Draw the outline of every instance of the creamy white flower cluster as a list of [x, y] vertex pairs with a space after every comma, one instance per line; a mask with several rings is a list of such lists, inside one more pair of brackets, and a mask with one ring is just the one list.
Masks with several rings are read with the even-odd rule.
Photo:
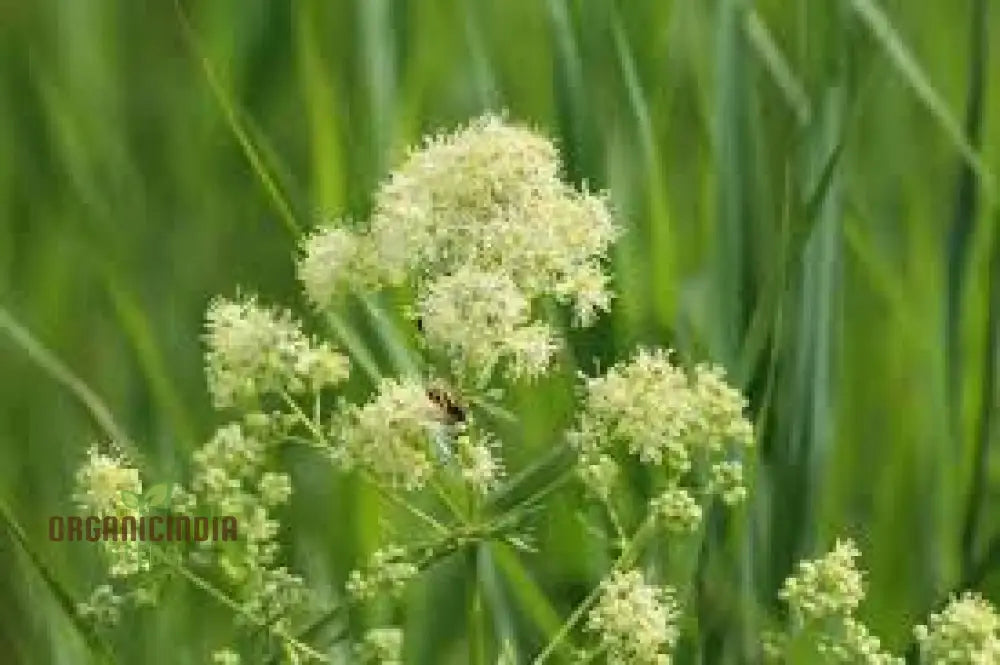
[[250, 425], [232, 422], [219, 428], [211, 439], [193, 455], [192, 494], [188, 495], [190, 509], [201, 504], [214, 514], [236, 517], [239, 528], [239, 542], [217, 544], [215, 563], [237, 590], [244, 605], [244, 612], [258, 622], [265, 623], [295, 610], [304, 601], [304, 585], [301, 578], [276, 565], [280, 547], [277, 541], [279, 523], [270, 512], [289, 500], [292, 490], [290, 478], [287, 474], [268, 470], [267, 443], [271, 432], [257, 424], [258, 417], [249, 417]]
[[671, 653], [678, 639], [680, 612], [673, 589], [647, 584], [639, 570], [620, 571], [616, 569], [602, 584], [599, 598], [589, 614], [586, 625], [587, 630], [597, 634], [600, 644], [600, 650], [604, 652], [609, 665], [668, 665], [672, 662]]
[[412, 490], [423, 488], [433, 474], [456, 470], [463, 481], [480, 493], [485, 493], [501, 477], [502, 467], [494, 452], [490, 434], [477, 428], [469, 413], [463, 422], [450, 422], [447, 411], [430, 397], [429, 384], [412, 377], [399, 379], [383, 379], [378, 386], [376, 395], [364, 405], [344, 405], [334, 419], [331, 435], [336, 444], [330, 449], [331, 458], [346, 468], [358, 467], [391, 486]]
[[[143, 486], [138, 470], [124, 456], [101, 453], [97, 446], [91, 446], [85, 460], [76, 473], [76, 490], [73, 496], [78, 508], [88, 516], [105, 517], [113, 516], [117, 518], [128, 516], [138, 519], [141, 515], [135, 506], [126, 505], [122, 497], [127, 493], [138, 496], [142, 494]], [[111, 577], [126, 578], [151, 569], [150, 554], [140, 540], [112, 539], [101, 538], [100, 544], [107, 560], [108, 572]]]
[[609, 495], [618, 476], [616, 458], [624, 452], [633, 456], [643, 463], [658, 466], [666, 472], [668, 488], [650, 506], [674, 531], [691, 531], [702, 518], [698, 498], [714, 494], [730, 505], [740, 502], [746, 494], [740, 455], [753, 444], [753, 427], [744, 414], [747, 402], [738, 391], [727, 384], [721, 368], [699, 364], [690, 374], [674, 364], [669, 351], [640, 349], [634, 358], [610, 368], [603, 376], [586, 379], [584, 407], [568, 439], [581, 453], [581, 473], [585, 482], [603, 499]]
[[942, 611], [931, 615], [927, 624], [915, 628], [915, 634], [921, 650], [921, 662], [925, 665], [989, 665], [1000, 663], [1000, 616], [992, 605], [977, 593], [967, 592], [960, 596], [952, 598]]
[[333, 457], [347, 466], [357, 466], [392, 484], [411, 489], [421, 488], [434, 470], [434, 444], [446, 434], [441, 408], [431, 400], [423, 383], [415, 379], [385, 379], [380, 382], [374, 399], [363, 405], [345, 405], [337, 416], [332, 433], [335, 441], [343, 442], [331, 450]]
[[831, 551], [819, 559], [799, 562], [796, 574], [787, 579], [778, 597], [787, 602], [795, 620], [801, 623], [840, 615], [849, 615], [857, 608], [865, 594], [862, 573], [857, 569], [855, 561], [861, 555], [852, 540], [838, 540]]
[[554, 329], [533, 316], [533, 308], [540, 299], [549, 298], [572, 307], [576, 324], [589, 325], [598, 313], [609, 309], [611, 294], [602, 262], [618, 233], [605, 197], [577, 190], [560, 178], [559, 154], [552, 142], [529, 129], [509, 123], [499, 116], [487, 115], [452, 133], [436, 136], [415, 149], [376, 191], [370, 223], [360, 231], [343, 224], [320, 230], [305, 241], [298, 273], [312, 302], [321, 309], [346, 290], [410, 284], [416, 292], [415, 314], [421, 319], [428, 344], [449, 354], [459, 372], [484, 381], [502, 364], [511, 377], [532, 377], [546, 371], [560, 340]]
[[856, 665], [902, 665], [904, 661], [884, 651], [878, 638], [853, 616], [865, 594], [863, 575], [855, 563], [860, 554], [852, 540], [838, 540], [831, 551], [819, 559], [799, 562], [797, 573], [786, 580], [778, 596], [788, 604], [795, 630], [789, 635], [776, 638], [772, 636], [771, 649], [778, 652], [794, 641], [805, 642], [824, 662]]
[[285, 310], [260, 306], [254, 297], [244, 297], [236, 300], [218, 298], [210, 304], [206, 317], [206, 370], [209, 389], [216, 406], [221, 408], [250, 404], [265, 394], [296, 394], [307, 390], [314, 391], [346, 380], [348, 373], [348, 360], [328, 344], [310, 338], [303, 332], [299, 323]]

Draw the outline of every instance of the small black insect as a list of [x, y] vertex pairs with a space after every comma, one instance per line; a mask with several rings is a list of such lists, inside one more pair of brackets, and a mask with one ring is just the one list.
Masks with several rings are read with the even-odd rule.
[[448, 424], [453, 425], [466, 422], [467, 418], [467, 414], [465, 408], [451, 392], [444, 386], [440, 384], [431, 384], [426, 391], [427, 398], [440, 408], [443, 413]]

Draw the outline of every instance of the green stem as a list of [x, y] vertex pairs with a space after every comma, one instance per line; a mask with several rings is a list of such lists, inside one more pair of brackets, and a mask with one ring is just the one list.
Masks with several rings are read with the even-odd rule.
[[468, 574], [467, 589], [469, 660], [470, 665], [486, 665], [486, 631], [482, 592], [479, 582], [478, 565], [479, 545], [472, 545], [467, 550], [467, 570]]

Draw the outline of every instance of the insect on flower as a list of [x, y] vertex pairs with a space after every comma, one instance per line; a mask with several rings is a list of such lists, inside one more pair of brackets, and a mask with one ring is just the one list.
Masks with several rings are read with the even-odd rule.
[[450, 425], [454, 425], [466, 422], [467, 418], [466, 408], [461, 403], [459, 399], [449, 387], [440, 382], [435, 382], [428, 386], [426, 392], [428, 399], [436, 405], [442, 411], [446, 424]]
[[[466, 410], [453, 390], [442, 381], [434, 381], [427, 387], [426, 392], [427, 398], [443, 411], [445, 423], [449, 425], [454, 425], [466, 422], [467, 418]], [[426, 332], [422, 318], [417, 317], [415, 321], [417, 330], [422, 335]]]

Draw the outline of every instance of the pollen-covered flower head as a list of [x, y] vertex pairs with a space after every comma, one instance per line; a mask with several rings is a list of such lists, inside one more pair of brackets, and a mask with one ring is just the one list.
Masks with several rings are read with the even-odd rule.
[[993, 606], [977, 593], [967, 592], [958, 597], [953, 598], [942, 611], [931, 615], [926, 625], [916, 627], [915, 634], [921, 650], [922, 662], [928, 665], [979, 665], [1000, 663], [1000, 617]]
[[76, 492], [73, 498], [83, 510], [87, 510], [99, 515], [117, 514], [123, 504], [122, 493], [126, 492], [138, 495], [142, 494], [142, 484], [138, 470], [122, 458], [101, 453], [95, 445], [88, 450], [86, 460], [76, 472]]
[[426, 291], [416, 305], [429, 345], [444, 349], [451, 358], [459, 359], [458, 373], [466, 366], [477, 369], [480, 380], [488, 378], [496, 366], [505, 361], [508, 375], [532, 377], [544, 373], [557, 346], [554, 332], [547, 324], [531, 321], [530, 301], [507, 274], [500, 272], [485, 272], [472, 265], [463, 265], [455, 272], [428, 283]]
[[[604, 253], [617, 234], [604, 198], [579, 191], [561, 179], [558, 151], [550, 140], [527, 128], [505, 122], [500, 116], [487, 115], [452, 133], [432, 137], [410, 155], [377, 192], [371, 231], [379, 256], [398, 280], [419, 272], [434, 275], [447, 274], [470, 258], [484, 269], [496, 267], [511, 275], [520, 288], [532, 295], [558, 292], [589, 269]], [[572, 300], [575, 294], [568, 291], [562, 295]]]
[[302, 245], [302, 252], [298, 265], [298, 275], [307, 296], [314, 306], [321, 309], [329, 304], [336, 296], [341, 295], [350, 288], [377, 287], [381, 270], [374, 254], [370, 236], [357, 232], [347, 220], [339, 220], [323, 226], [305, 238]]
[[206, 370], [209, 388], [216, 406], [222, 408], [241, 404], [269, 393], [295, 393], [307, 389], [317, 389], [343, 381], [347, 377], [348, 363], [346, 358], [324, 342], [318, 342], [307, 337], [296, 320], [285, 310], [260, 306], [252, 296], [233, 300], [218, 298], [210, 304], [206, 317]]
[[450, 300], [452, 310], [461, 306], [464, 294], [476, 292], [486, 279], [498, 283], [505, 294], [504, 300], [487, 300], [488, 306], [502, 308], [516, 302], [518, 334], [497, 347], [474, 338], [467, 342], [470, 324], [457, 328], [438, 327], [433, 343], [440, 344], [459, 361], [480, 372], [492, 371], [497, 355], [523, 361], [516, 373], [529, 376], [544, 366], [553, 349], [547, 329], [536, 324], [530, 309], [542, 298], [550, 298], [573, 309], [575, 322], [587, 326], [599, 312], [609, 309], [611, 295], [603, 262], [618, 232], [605, 197], [577, 189], [561, 179], [558, 151], [551, 141], [528, 128], [510, 123], [498, 116], [487, 115], [451, 133], [434, 136], [413, 150], [377, 191], [368, 230], [356, 233], [345, 228], [321, 230], [306, 242], [298, 271], [311, 300], [321, 305], [356, 283], [392, 285], [409, 284], [425, 309], [432, 301]]
[[678, 621], [681, 614], [672, 589], [647, 584], [638, 570], [615, 571], [602, 584], [600, 596], [589, 614], [586, 626], [588, 631], [596, 633], [611, 665], [668, 665], [672, 662], [670, 654], [679, 636]]
[[800, 562], [796, 574], [787, 579], [779, 595], [781, 599], [787, 602], [794, 617], [802, 622], [838, 616], [847, 617], [854, 611], [864, 597], [863, 577], [855, 563], [860, 554], [852, 540], [838, 540], [831, 552], [815, 560]]
[[726, 384], [721, 369], [700, 365], [690, 375], [672, 362], [670, 351], [640, 349], [634, 358], [612, 367], [602, 376], [585, 379], [584, 404], [575, 429], [570, 433], [570, 441], [580, 450], [585, 462], [599, 455], [625, 451], [644, 463], [663, 466], [673, 483], [683, 481], [702, 487], [707, 493], [720, 495], [727, 503], [736, 503], [743, 497], [742, 468], [738, 461], [729, 458], [753, 443], [752, 426], [744, 415], [745, 401], [740, 393]]
[[424, 385], [414, 378], [399, 379], [385, 379], [380, 382], [377, 393], [371, 401], [361, 406], [347, 406], [335, 426], [334, 435], [341, 447], [334, 449], [338, 459], [349, 466], [358, 466], [386, 482], [409, 489], [422, 487], [434, 469], [434, 446], [445, 430], [441, 408], [431, 400]]

